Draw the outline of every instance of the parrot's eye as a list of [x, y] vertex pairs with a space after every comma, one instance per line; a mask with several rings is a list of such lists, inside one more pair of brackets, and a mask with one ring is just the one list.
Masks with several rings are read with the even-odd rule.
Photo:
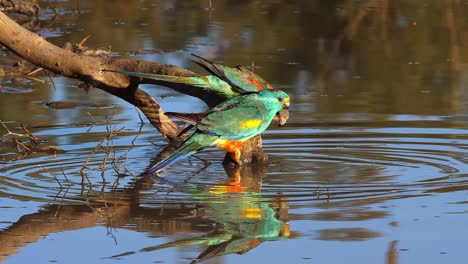
[[283, 100], [283, 98], [279, 97], [278, 98], [278, 99], [281, 103]]

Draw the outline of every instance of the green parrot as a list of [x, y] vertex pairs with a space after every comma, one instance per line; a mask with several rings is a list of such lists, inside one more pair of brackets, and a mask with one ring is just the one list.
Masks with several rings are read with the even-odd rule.
[[216, 64], [206, 59], [194, 54], [191, 55], [197, 58], [194, 62], [198, 64], [210, 73], [228, 83], [231, 88], [239, 93], [252, 92], [268, 89], [269, 90], [273, 90], [272, 86], [262, 78], [251, 71], [244, 67], [239, 65], [235, 67], [231, 67], [218, 64]]
[[277, 113], [284, 109], [288, 109], [290, 101], [289, 95], [280, 90], [262, 90], [258, 92], [246, 93], [230, 98], [204, 113], [191, 113], [187, 114], [177, 113], [166, 113], [167, 115], [179, 118], [196, 127], [196, 131], [176, 149], [144, 173], [148, 175], [157, 173], [178, 160], [185, 158], [211, 145], [214, 145], [234, 154], [236, 161], [240, 164], [240, 152], [243, 142], [265, 131]]
[[[216, 64], [204, 58], [194, 54], [190, 54], [196, 58], [194, 62], [198, 64], [212, 74], [198, 77], [190, 77], [163, 75], [159, 74], [139, 72], [124, 71], [104, 70], [105, 71], [115, 72], [126, 75], [150, 79], [167, 82], [184, 84], [200, 88], [207, 91], [213, 92], [225, 100], [244, 93], [257, 92], [261, 90], [275, 90], [268, 82], [248, 69], [242, 66], [231, 67], [219, 64]], [[283, 126], [289, 118], [289, 113], [286, 109], [277, 114], [279, 126]], [[183, 134], [194, 126], [189, 126], [179, 134]]]
[[121, 71], [105, 70], [119, 73], [131, 76], [139, 77], [161, 81], [185, 84], [201, 88], [208, 91], [211, 91], [226, 99], [233, 97], [246, 92], [255, 92], [266, 89], [273, 90], [273, 87], [262, 78], [246, 68], [242, 66], [231, 67], [213, 63], [210, 61], [194, 54], [191, 55], [197, 58], [194, 62], [198, 64], [213, 75], [202, 76], [198, 77], [188, 77], [164, 75], [149, 73], [125, 71]]

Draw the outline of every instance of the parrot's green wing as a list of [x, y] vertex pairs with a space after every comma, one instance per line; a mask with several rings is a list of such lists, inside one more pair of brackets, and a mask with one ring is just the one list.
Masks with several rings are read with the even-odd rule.
[[230, 104], [223, 105], [215, 108], [204, 118], [197, 124], [197, 129], [207, 134], [219, 136], [224, 139], [235, 140], [251, 137], [262, 132], [268, 126], [270, 121], [268, 116], [274, 116], [275, 113], [271, 114], [267, 113], [263, 103], [255, 96], [249, 96], [255, 98], [247, 98], [247, 96], [241, 96], [240, 99], [245, 99], [244, 102], [235, 100]]
[[193, 61], [198, 64], [209, 72], [231, 85], [233, 89], [240, 93], [253, 92], [257, 92], [261, 90], [268, 89], [273, 89], [271, 85], [262, 78], [246, 68], [242, 66], [231, 67], [222, 65], [220, 64], [216, 64], [204, 58], [194, 54], [191, 54], [198, 59]]
[[226, 77], [232, 81], [235, 85], [243, 87], [244, 90], [251, 92], [259, 91], [266, 89], [272, 90], [273, 88], [269, 83], [259, 76], [245, 67], [243, 66], [237, 66], [233, 68], [225, 66], [225, 73]]
[[186, 123], [191, 125], [195, 125], [199, 123], [202, 119], [208, 115], [208, 112], [196, 113], [186, 113], [170, 112], [166, 112], [164, 113], [166, 116], [178, 118]]

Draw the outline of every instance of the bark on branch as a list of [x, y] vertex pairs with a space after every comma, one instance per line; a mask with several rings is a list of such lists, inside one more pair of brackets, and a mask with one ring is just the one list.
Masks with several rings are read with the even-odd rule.
[[[159, 130], [172, 144], [181, 141], [177, 136], [180, 130], [178, 126], [166, 116], [156, 100], [137, 86], [141, 83], [150, 83], [163, 85], [182, 93], [200, 98], [211, 107], [220, 102], [221, 98], [214, 94], [190, 86], [125, 76], [125, 75], [102, 71], [102, 69], [134, 71], [180, 76], [197, 76], [197, 74], [176, 66], [139, 60], [121, 59], [107, 59], [83, 55], [61, 48], [47, 41], [42, 37], [25, 29], [12, 20], [2, 12], [0, 12], [0, 44], [6, 47], [20, 57], [31, 63], [55, 73], [63, 76], [80, 80], [121, 98], [139, 108], [149, 120], [151, 124]], [[243, 161], [264, 160], [267, 158], [261, 149], [261, 140], [259, 136], [245, 144], [242, 157]], [[225, 161], [230, 160], [228, 155]]]

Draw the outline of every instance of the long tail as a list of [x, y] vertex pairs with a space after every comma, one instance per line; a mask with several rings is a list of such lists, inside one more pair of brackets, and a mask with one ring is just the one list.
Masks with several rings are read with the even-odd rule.
[[196, 82], [193, 77], [173, 76], [169, 75], [165, 75], [150, 73], [139, 72], [125, 71], [103, 70], [105, 71], [114, 72], [126, 75], [137, 77], [145, 78], [155, 80], [170, 82], [177, 83], [181, 83], [191, 85], [196, 85]]
[[179, 76], [163, 75], [151, 73], [136, 72], [126, 71], [120, 71], [108, 70], [106, 69], [102, 71], [106, 71], [118, 73], [131, 76], [145, 78], [160, 81], [171, 83], [177, 83], [184, 84], [201, 88], [207, 91], [215, 92], [225, 98], [233, 97], [239, 93], [232, 89], [230, 84], [215, 76], [216, 75], [212, 75], [197, 77], [187, 77]]
[[226, 79], [226, 76], [224, 74], [224, 70], [221, 65], [215, 64], [212, 62], [202, 57], [195, 54], [190, 54], [196, 58], [196, 59], [192, 61], [196, 63], [199, 65], [212, 74], [213, 74], [223, 79]]
[[160, 161], [155, 165], [146, 171], [145, 174], [150, 175], [158, 172], [178, 161], [194, 154], [200, 150], [211, 145], [217, 140], [216, 136], [209, 135], [197, 132], [193, 133], [184, 143]]
[[232, 70], [232, 67], [225, 66], [218, 64], [216, 64], [204, 58], [194, 54], [190, 54], [196, 58], [196, 59], [192, 61], [196, 63], [212, 74], [216, 76], [224, 81], [230, 85], [232, 89], [239, 93], [246, 93], [247, 91], [235, 83], [227, 75], [226, 77], [225, 69], [229, 69], [230, 67]]

